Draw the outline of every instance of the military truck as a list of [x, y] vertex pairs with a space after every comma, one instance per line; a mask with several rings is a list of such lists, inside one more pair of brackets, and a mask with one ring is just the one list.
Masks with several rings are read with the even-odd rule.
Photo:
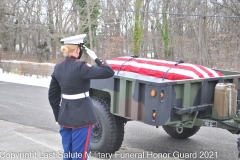
[[124, 136], [124, 125], [129, 121], [137, 121], [157, 127], [162, 126], [166, 133], [177, 139], [185, 139], [197, 133], [201, 126], [207, 126], [225, 129], [234, 134], [239, 134], [240, 130], [240, 114], [237, 100], [240, 95], [240, 73], [231, 71], [217, 70], [218, 71], [225, 75], [220, 77], [194, 79], [171, 81], [151, 81], [147, 79], [141, 79], [123, 76], [116, 74], [112, 77], [108, 79], [96, 80], [91, 81], [90, 95], [92, 99], [99, 122], [99, 124], [93, 127], [91, 138], [91, 150], [106, 153], [114, 153], [120, 149]]

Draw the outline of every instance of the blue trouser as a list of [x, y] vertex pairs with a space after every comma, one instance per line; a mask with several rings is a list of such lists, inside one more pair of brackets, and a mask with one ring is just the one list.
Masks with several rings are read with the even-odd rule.
[[91, 131], [92, 131], [91, 126], [75, 129], [69, 128], [67, 128], [60, 126], [60, 132], [62, 139], [62, 143], [64, 151], [63, 158], [63, 160], [87, 160], [87, 152], [89, 151]]

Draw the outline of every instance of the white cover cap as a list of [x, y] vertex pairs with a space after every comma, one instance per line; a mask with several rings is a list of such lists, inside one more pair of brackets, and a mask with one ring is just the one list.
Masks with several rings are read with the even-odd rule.
[[81, 34], [79, 35], [73, 36], [62, 39], [59, 41], [64, 41], [64, 44], [76, 44], [85, 43], [83, 41], [86, 36], [86, 34]]

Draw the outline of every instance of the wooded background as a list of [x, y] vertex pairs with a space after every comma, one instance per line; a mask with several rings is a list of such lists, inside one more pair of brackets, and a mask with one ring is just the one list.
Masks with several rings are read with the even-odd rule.
[[55, 62], [63, 58], [60, 49], [61, 44], [60, 39], [70, 36], [85, 33], [87, 34], [86, 45], [96, 52], [98, 56], [108, 59], [119, 56], [138, 55], [141, 57], [149, 57], [175, 61], [181, 59], [188, 63], [200, 64], [208, 67], [229, 70], [236, 70], [240, 71], [240, 0], [0, 0], [0, 60], [13, 59], [43, 62]]

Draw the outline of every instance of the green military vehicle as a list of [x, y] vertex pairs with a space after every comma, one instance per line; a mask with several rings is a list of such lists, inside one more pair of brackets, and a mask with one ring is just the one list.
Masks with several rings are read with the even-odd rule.
[[127, 121], [139, 121], [157, 127], [162, 126], [165, 131], [171, 136], [178, 139], [185, 139], [197, 133], [201, 126], [206, 126], [226, 129], [234, 134], [239, 134], [240, 130], [240, 114], [238, 111], [237, 100], [240, 95], [240, 73], [231, 71], [217, 70], [217, 71], [225, 75], [220, 77], [207, 78], [172, 81], [153, 81], [146, 79], [142, 79], [131, 77], [123, 76], [116, 74], [112, 77], [108, 79], [98, 80], [92, 80], [91, 85], [90, 94], [100, 123], [93, 127], [91, 141], [91, 150], [106, 153], [115, 153], [121, 146], [124, 135], [124, 126]]

